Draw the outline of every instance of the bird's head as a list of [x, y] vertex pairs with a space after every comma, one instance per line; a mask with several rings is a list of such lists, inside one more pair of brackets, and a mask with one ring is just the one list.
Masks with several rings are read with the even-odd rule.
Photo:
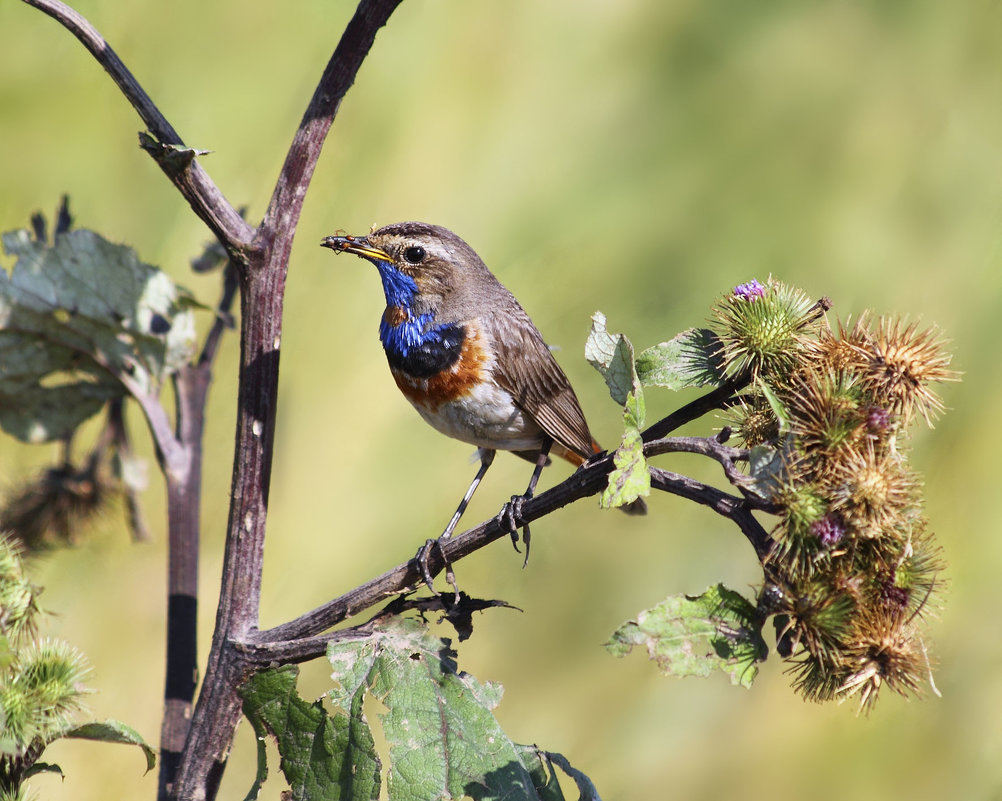
[[373, 263], [379, 269], [388, 306], [405, 307], [434, 304], [462, 287], [477, 275], [490, 275], [477, 253], [457, 235], [442, 227], [418, 222], [402, 222], [379, 228], [364, 236], [335, 235], [324, 238], [320, 244], [335, 251], [355, 254]]

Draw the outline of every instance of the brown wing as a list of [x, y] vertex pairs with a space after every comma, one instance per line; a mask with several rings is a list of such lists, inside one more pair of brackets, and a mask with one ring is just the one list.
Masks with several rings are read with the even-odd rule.
[[[496, 362], [493, 377], [501, 387], [511, 393], [519, 407], [529, 415], [557, 445], [585, 459], [599, 450], [591, 435], [578, 401], [566, 376], [555, 360], [530, 318], [516, 302], [514, 309], [506, 309], [503, 321], [493, 315], [489, 316], [490, 333], [494, 341]], [[557, 455], [562, 455], [558, 446], [554, 451]]]

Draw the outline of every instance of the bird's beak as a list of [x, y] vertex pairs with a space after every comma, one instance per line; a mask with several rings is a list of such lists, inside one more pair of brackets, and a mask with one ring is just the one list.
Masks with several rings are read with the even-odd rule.
[[321, 246], [329, 248], [338, 253], [348, 252], [373, 261], [392, 262], [392, 258], [384, 251], [370, 244], [366, 236], [333, 235], [325, 238], [320, 242]]

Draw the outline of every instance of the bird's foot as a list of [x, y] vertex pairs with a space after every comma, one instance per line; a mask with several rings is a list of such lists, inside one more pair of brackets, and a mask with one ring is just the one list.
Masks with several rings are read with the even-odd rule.
[[[523, 504], [532, 497], [528, 495], [513, 495], [508, 503], [503, 506], [497, 517], [498, 522], [510, 536], [516, 552], [521, 552], [518, 547], [519, 531], [516, 521], [521, 517]], [[525, 546], [525, 556], [523, 564], [523, 568], [528, 564], [531, 536], [529, 525], [525, 524], [522, 528], [521, 538]]]
[[448, 559], [442, 546], [442, 541], [448, 537], [444, 536], [437, 539], [428, 539], [418, 550], [415, 556], [423, 581], [432, 593], [437, 595], [428, 563], [432, 549], [437, 548], [444, 564], [446, 572], [446, 580], [454, 590], [455, 600], [459, 601], [460, 593], [452, 566]]

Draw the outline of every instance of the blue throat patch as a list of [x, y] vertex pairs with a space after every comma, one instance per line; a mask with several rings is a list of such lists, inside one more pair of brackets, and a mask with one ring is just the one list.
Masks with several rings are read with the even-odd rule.
[[388, 306], [398, 306], [409, 310], [414, 297], [418, 294], [417, 284], [413, 278], [405, 274], [386, 261], [375, 261], [374, 263], [378, 270], [382, 283], [386, 300]]
[[382, 281], [387, 306], [399, 308], [407, 315], [398, 325], [391, 325], [384, 317], [380, 322], [379, 335], [390, 366], [418, 378], [428, 378], [450, 367], [459, 359], [466, 332], [464, 327], [456, 324], [434, 325], [434, 313], [413, 314], [412, 303], [419, 290], [414, 279], [398, 270], [387, 262], [377, 261], [376, 265]]

